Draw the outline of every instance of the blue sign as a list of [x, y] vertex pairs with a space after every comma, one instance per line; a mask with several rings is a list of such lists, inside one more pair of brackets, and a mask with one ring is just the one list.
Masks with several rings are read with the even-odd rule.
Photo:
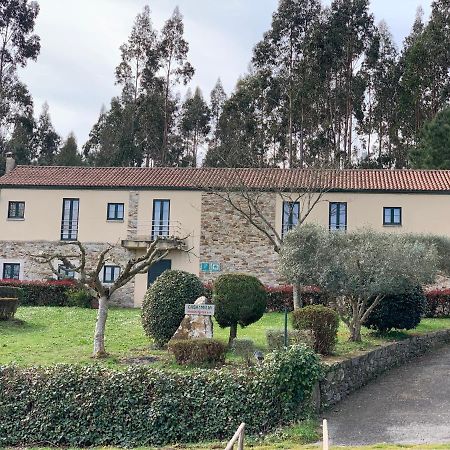
[[200, 271], [204, 273], [216, 273], [221, 271], [221, 267], [220, 263], [214, 262], [201, 262], [200, 265]]

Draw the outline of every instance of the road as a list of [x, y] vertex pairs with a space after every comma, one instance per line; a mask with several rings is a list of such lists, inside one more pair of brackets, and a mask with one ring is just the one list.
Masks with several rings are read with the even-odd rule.
[[450, 442], [450, 347], [447, 346], [416, 359], [406, 365], [390, 371], [354, 393], [325, 413], [329, 423], [330, 438], [333, 445], [368, 445], [378, 443], [417, 444]]

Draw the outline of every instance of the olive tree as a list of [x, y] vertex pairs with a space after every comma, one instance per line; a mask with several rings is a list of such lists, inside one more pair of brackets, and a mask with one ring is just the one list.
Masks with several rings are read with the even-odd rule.
[[361, 341], [361, 327], [374, 308], [388, 295], [405, 293], [411, 285], [422, 285], [434, 282], [439, 269], [440, 258], [437, 248], [431, 239], [405, 234], [381, 233], [368, 229], [363, 229], [351, 232], [331, 232], [316, 225], [303, 225], [287, 235], [282, 249], [280, 261], [282, 273], [293, 283], [307, 283], [318, 285], [335, 299], [335, 304], [340, 317], [350, 330], [350, 340]]

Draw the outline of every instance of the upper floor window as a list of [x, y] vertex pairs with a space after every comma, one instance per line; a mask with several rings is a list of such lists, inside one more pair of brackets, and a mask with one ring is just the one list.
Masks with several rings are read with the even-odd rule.
[[153, 203], [152, 229], [152, 240], [156, 239], [156, 237], [161, 236], [169, 236], [170, 206], [170, 200], [154, 200]]
[[122, 203], [108, 203], [107, 210], [107, 220], [116, 221], [120, 221], [124, 220], [124, 204]]
[[103, 281], [105, 283], [114, 283], [118, 278], [120, 274], [120, 266], [106, 265], [104, 266]]
[[61, 224], [61, 240], [74, 241], [78, 239], [78, 229], [79, 207], [79, 199], [63, 199], [62, 221]]
[[75, 279], [75, 271], [71, 270], [71, 269], [64, 266], [65, 265], [60, 264], [59, 266], [58, 264], [58, 279], [62, 280], [69, 279]]
[[19, 280], [20, 276], [20, 263], [4, 263], [3, 266], [3, 274], [2, 278], [6, 280]]
[[300, 217], [300, 202], [295, 202], [283, 201], [283, 210], [282, 233], [283, 236], [288, 232], [298, 225]]
[[19, 201], [10, 201], [8, 207], [8, 218], [11, 219], [24, 219], [25, 202]]
[[402, 208], [398, 207], [385, 207], [383, 210], [383, 224], [386, 225], [393, 225], [398, 226], [402, 225]]
[[347, 203], [343, 202], [330, 202], [329, 207], [329, 230], [347, 230]]

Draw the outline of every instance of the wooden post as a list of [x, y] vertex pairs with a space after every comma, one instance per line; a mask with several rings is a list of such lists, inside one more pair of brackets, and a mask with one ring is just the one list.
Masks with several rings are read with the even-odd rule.
[[328, 427], [327, 421], [325, 418], [323, 421], [323, 450], [329, 450], [329, 444]]
[[238, 450], [243, 450], [244, 448], [244, 435], [245, 423], [242, 423], [236, 432], [233, 437], [228, 443], [225, 449], [226, 450], [231, 450], [234, 448], [234, 444], [238, 441]]

